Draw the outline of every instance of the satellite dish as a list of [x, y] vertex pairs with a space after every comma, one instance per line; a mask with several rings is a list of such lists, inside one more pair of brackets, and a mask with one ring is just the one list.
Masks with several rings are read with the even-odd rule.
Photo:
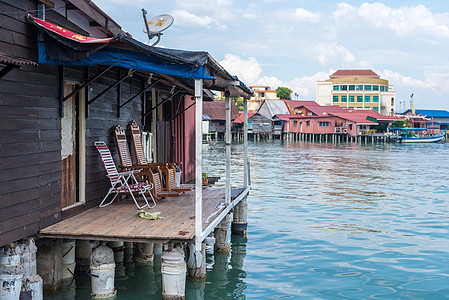
[[157, 41], [151, 46], [155, 46], [159, 41], [163, 31], [170, 27], [173, 23], [174, 19], [171, 15], [165, 14], [164, 14], [151, 18], [148, 22], [146, 16], [147, 13], [145, 9], [142, 9], [143, 16], [145, 24], [145, 26], [143, 30], [148, 36], [149, 40], [156, 36], [158, 37]]

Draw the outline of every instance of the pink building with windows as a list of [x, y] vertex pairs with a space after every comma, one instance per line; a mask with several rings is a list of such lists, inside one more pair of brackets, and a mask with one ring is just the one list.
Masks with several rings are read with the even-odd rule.
[[283, 134], [346, 134], [353, 137], [367, 133], [371, 133], [375, 131], [381, 130], [396, 120], [402, 120], [402, 118], [391, 116], [384, 116], [373, 110], [365, 110], [345, 109], [338, 106], [322, 106], [313, 101], [301, 101], [285, 100], [287, 106], [292, 114], [280, 114], [275, 116], [274, 121], [282, 123]]

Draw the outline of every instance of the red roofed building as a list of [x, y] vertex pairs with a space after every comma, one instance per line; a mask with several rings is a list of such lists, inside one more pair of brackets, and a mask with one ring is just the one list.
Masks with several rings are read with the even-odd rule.
[[[218, 138], [224, 137], [226, 120], [226, 105], [225, 107], [226, 102], [222, 100], [218, 100], [214, 101], [203, 101], [203, 114], [210, 118], [209, 123], [209, 133], [218, 133]], [[237, 107], [234, 100], [230, 100], [231, 110], [231, 122], [237, 118], [239, 114]]]
[[342, 78], [350, 76], [361, 76], [371, 78], [375, 78], [380, 79], [380, 76], [371, 70], [339, 70], [329, 76], [331, 79], [338, 78]]
[[395, 121], [404, 119], [393, 116], [384, 116], [373, 110], [366, 110], [346, 109], [336, 105], [322, 106], [312, 101], [298, 101], [286, 100], [286, 105], [294, 111], [294, 114], [277, 114], [273, 119], [274, 124], [280, 124], [282, 127], [282, 134], [296, 134], [300, 133], [309, 134], [347, 134], [354, 137], [365, 133], [372, 129], [383, 133], [389, 125]]
[[321, 105], [337, 105], [344, 108], [351, 109], [365, 109], [374, 110], [383, 115], [394, 115], [395, 109], [395, 92], [392, 85], [389, 84], [388, 80], [381, 79], [380, 76], [371, 70], [339, 70], [332, 74], [328, 80], [320, 81], [317, 82], [317, 102]]

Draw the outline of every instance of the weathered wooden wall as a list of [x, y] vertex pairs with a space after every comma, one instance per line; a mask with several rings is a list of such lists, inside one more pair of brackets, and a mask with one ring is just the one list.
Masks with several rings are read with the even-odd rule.
[[[41, 66], [37, 67], [25, 66], [22, 70], [14, 69], [0, 80], [0, 246], [35, 233], [40, 229], [61, 219], [60, 202], [60, 180], [61, 172], [60, 149], [60, 127], [58, 105], [58, 69], [51, 66]], [[2, 52], [33, 60], [37, 60], [36, 43], [36, 31], [25, 19], [26, 11], [38, 8], [35, 1], [0, 1], [0, 11], [9, 13], [0, 15], [0, 48]]]
[[271, 133], [272, 131], [272, 121], [269, 119], [261, 115], [257, 114], [255, 114], [249, 119], [252, 123], [252, 128], [254, 133]]
[[[59, 114], [59, 68], [55, 66], [41, 65], [39, 66], [25, 66], [21, 69], [14, 69], [0, 80], [0, 246], [37, 233], [41, 229], [62, 219], [61, 202], [61, 120]], [[110, 130], [117, 124], [125, 126], [134, 118], [140, 125], [142, 102], [141, 98], [136, 99], [121, 109], [121, 117], [117, 119], [117, 88], [114, 88], [101, 98], [89, 106], [89, 113], [86, 122], [86, 205], [83, 209], [97, 204], [106, 193], [108, 184], [104, 169], [93, 144], [96, 140], [104, 140], [111, 148], [117, 161], [116, 149]], [[27, 11], [35, 11], [37, 7], [36, 1], [14, 0], [0, 1], [0, 11], [9, 13], [0, 15], [0, 51], [9, 54], [35, 61], [37, 60], [37, 31], [32, 25], [27, 23], [25, 17]], [[122, 102], [126, 101], [142, 87], [142, 80], [132, 77], [121, 84]], [[115, 68], [92, 85], [91, 98], [114, 82], [118, 76], [118, 70]], [[66, 81], [78, 83], [85, 79], [85, 68], [66, 68]], [[97, 73], [100, 68], [90, 68], [91, 75]]]

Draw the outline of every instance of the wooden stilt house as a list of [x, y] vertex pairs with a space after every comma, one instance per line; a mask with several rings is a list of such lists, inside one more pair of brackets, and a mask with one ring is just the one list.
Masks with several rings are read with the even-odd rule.
[[132, 119], [151, 134], [151, 155], [154, 162], [182, 161], [185, 181], [194, 178], [202, 169], [194, 166], [198, 161], [195, 104], [203, 100], [204, 88], [225, 91], [228, 96], [249, 98], [252, 91], [228, 73], [207, 53], [151, 47], [137, 41], [124, 32], [119, 25], [89, 0], [26, 0], [20, 1], [0, 0], [0, 93], [0, 246], [36, 234], [43, 228], [98, 205], [108, 189], [108, 181], [93, 143], [99, 140], [105, 141], [110, 147], [117, 162], [118, 157], [111, 130], [117, 123], [125, 127]]

